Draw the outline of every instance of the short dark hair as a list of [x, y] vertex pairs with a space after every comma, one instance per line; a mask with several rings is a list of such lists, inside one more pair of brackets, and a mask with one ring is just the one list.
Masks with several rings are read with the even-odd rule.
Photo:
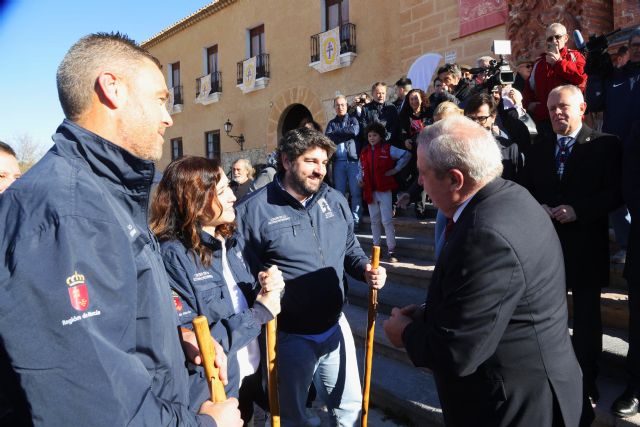
[[16, 153], [12, 147], [5, 143], [1, 141], [0, 142], [0, 153], [3, 153], [11, 155], [14, 157], [17, 157]]
[[464, 109], [464, 114], [466, 115], [474, 113], [483, 105], [488, 105], [490, 113], [493, 117], [497, 112], [497, 102], [493, 96], [484, 92], [474, 94], [467, 99]]
[[453, 63], [447, 63], [438, 69], [437, 74], [438, 76], [443, 73], [447, 73], [452, 74], [457, 77], [461, 77], [462, 73], [460, 68], [457, 64]]
[[375, 121], [374, 121], [367, 126], [364, 131], [365, 138], [369, 136], [367, 135], [371, 132], [377, 133], [384, 141], [386, 137], [386, 130], [383, 124], [379, 122]]
[[441, 82], [441, 79], [439, 77], [435, 77], [433, 81], [433, 86], [435, 87], [437, 82]]
[[59, 66], [56, 74], [59, 100], [66, 117], [74, 122], [89, 108], [94, 91], [98, 73], [106, 67], [125, 73], [130, 73], [133, 65], [144, 60], [149, 60], [160, 68], [160, 64], [157, 59], [127, 36], [118, 32], [112, 33], [101, 32], [85, 36], [75, 43], [66, 54]]
[[622, 55], [627, 53], [628, 51], [629, 50], [627, 45], [623, 45], [621, 46], [620, 46], [617, 52], [618, 55]]
[[281, 172], [285, 170], [282, 163], [282, 155], [285, 155], [289, 161], [293, 161], [299, 157], [311, 148], [319, 147], [327, 152], [327, 157], [331, 158], [336, 149], [335, 145], [330, 139], [320, 132], [304, 127], [295, 129], [291, 130], [284, 134], [279, 143], [277, 151], [277, 169]]
[[395, 86], [402, 87], [409, 85], [412, 85], [412, 80], [407, 77], [401, 77], [395, 84]]

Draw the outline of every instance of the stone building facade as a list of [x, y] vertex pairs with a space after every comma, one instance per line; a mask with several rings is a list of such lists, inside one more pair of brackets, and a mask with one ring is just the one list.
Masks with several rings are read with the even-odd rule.
[[[332, 101], [337, 94], [347, 95], [349, 101], [357, 94], [370, 91], [372, 83], [383, 80], [389, 84], [389, 99], [395, 98], [393, 83], [406, 74], [412, 63], [423, 54], [435, 53], [457, 62], [474, 66], [476, 57], [490, 54], [492, 40], [512, 40], [512, 58], [527, 57], [534, 59], [540, 54], [545, 27], [552, 22], [562, 22], [569, 30], [578, 29], [584, 34], [609, 32], [614, 28], [640, 24], [640, 3], [636, 0], [291, 0], [216, 0], [143, 43], [162, 63], [169, 85], [178, 87], [171, 110], [174, 125], [165, 132], [167, 146], [159, 167], [164, 168], [172, 158], [183, 154], [221, 156], [226, 167], [236, 158], [245, 157], [259, 163], [276, 145], [283, 132], [297, 126], [302, 117], [311, 117], [324, 128], [334, 115]], [[341, 27], [340, 37], [343, 49], [338, 70], [318, 72], [318, 43], [316, 35], [328, 29], [337, 18]], [[497, 4], [504, 8], [504, 24], [491, 25], [461, 37], [461, 12], [468, 15], [468, 6], [480, 10], [495, 9]], [[261, 76], [249, 91], [242, 86], [243, 61], [257, 53], [267, 54], [256, 70]], [[244, 135], [244, 150], [223, 131], [227, 118], [234, 124], [230, 135]], [[204, 89], [212, 94], [203, 96], [202, 78], [211, 82]]]

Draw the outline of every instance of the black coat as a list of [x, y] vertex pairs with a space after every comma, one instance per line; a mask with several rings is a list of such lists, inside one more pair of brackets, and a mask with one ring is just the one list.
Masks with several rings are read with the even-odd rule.
[[434, 374], [446, 424], [450, 426], [549, 426], [561, 419], [566, 426], [578, 426], [582, 404], [582, 388], [580, 368], [573, 352], [567, 327], [567, 312], [561, 248], [549, 218], [536, 201], [519, 185], [497, 177], [477, 193], [463, 210], [438, 259], [428, 292], [424, 321], [416, 321], [407, 326], [403, 334], [403, 340], [408, 354], [415, 365], [430, 368]]
[[564, 224], [553, 221], [563, 248], [568, 287], [607, 286], [609, 278], [609, 240], [608, 213], [622, 205], [621, 188], [621, 144], [616, 136], [599, 133], [584, 125], [576, 137], [576, 142], [567, 160], [562, 179], [557, 178], [555, 157], [556, 135], [539, 138], [527, 153], [525, 165], [520, 181], [540, 203], [552, 207], [564, 204], [573, 206], [578, 220]]

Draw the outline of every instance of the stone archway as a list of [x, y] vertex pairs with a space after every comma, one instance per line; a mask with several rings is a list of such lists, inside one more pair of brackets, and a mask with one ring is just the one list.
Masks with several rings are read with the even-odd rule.
[[271, 102], [271, 107], [267, 123], [267, 133], [266, 137], [267, 143], [266, 153], [276, 148], [278, 140], [281, 136], [284, 120], [288, 113], [295, 104], [300, 104], [306, 108], [311, 114], [312, 118], [320, 124], [324, 128], [327, 122], [326, 114], [318, 95], [309, 88], [302, 86], [298, 86], [284, 90], [275, 96]]

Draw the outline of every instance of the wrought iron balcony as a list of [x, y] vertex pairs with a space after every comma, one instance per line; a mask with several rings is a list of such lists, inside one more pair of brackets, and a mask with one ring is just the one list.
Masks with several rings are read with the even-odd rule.
[[[255, 79], [270, 77], [269, 58], [269, 54], [264, 53], [256, 56], [256, 72]], [[243, 83], [243, 66], [244, 60], [237, 63], [237, 84], [239, 85]]]
[[182, 87], [181, 85], [179, 86], [175, 86], [172, 88], [173, 92], [173, 105], [183, 105], [183, 94]]
[[[357, 53], [356, 48], [356, 25], [352, 23], [346, 23], [340, 26], [340, 50], [341, 54], [348, 53]], [[321, 33], [311, 36], [310, 40], [311, 52], [310, 62], [316, 62], [320, 60], [320, 50], [319, 41]]]
[[[211, 94], [216, 93], [222, 92], [221, 72], [217, 71], [204, 76], [198, 77], [196, 80], [196, 97], [198, 98], [207, 96]], [[207, 93], [201, 93], [204, 89]]]

